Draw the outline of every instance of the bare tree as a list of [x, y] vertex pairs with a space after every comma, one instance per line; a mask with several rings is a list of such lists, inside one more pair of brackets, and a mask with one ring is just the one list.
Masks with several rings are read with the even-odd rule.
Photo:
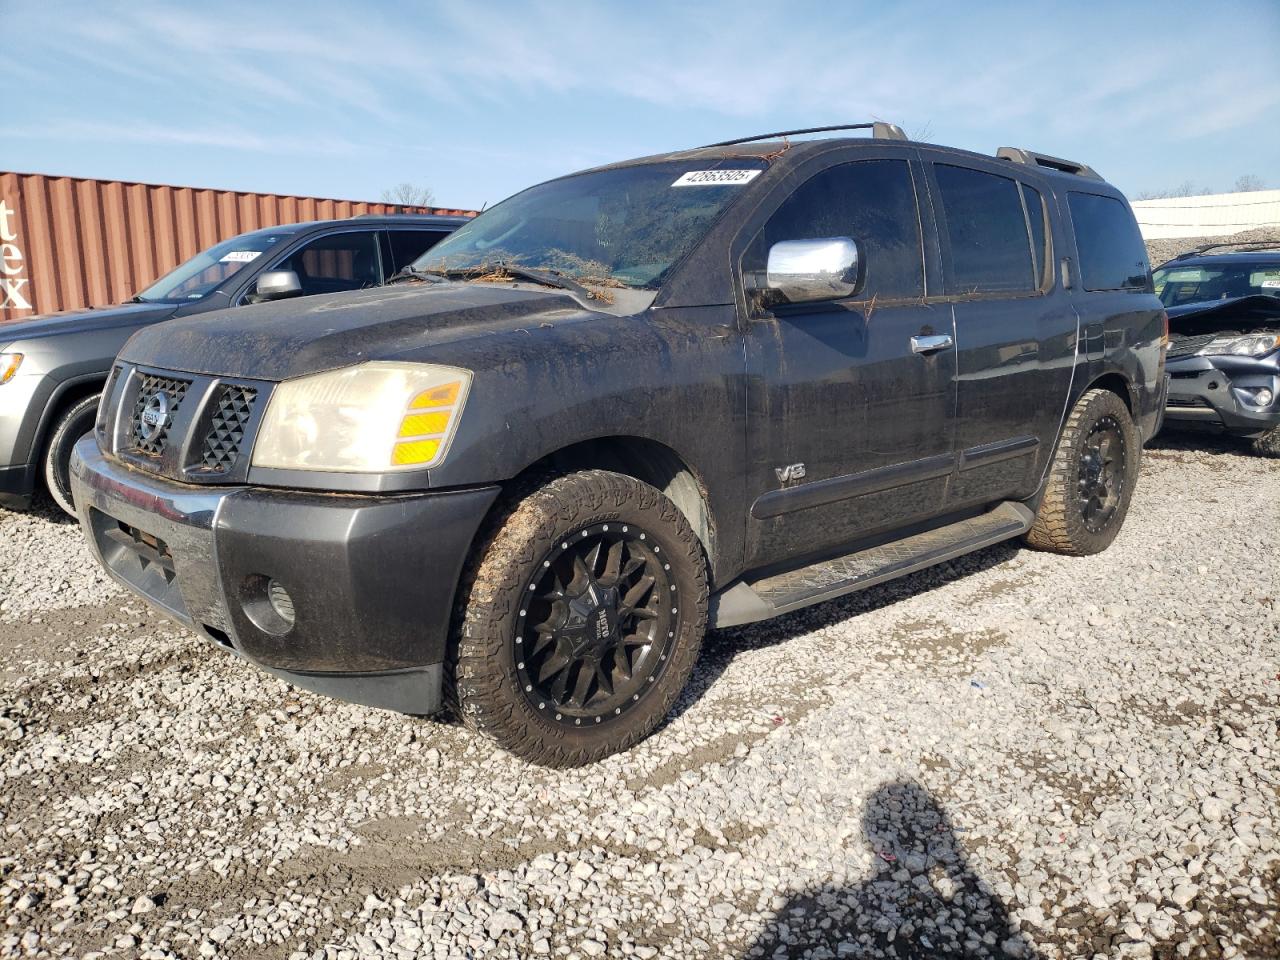
[[1136, 200], [1147, 200], [1177, 198], [1206, 195], [1212, 192], [1207, 188], [1197, 187], [1193, 181], [1187, 180], [1178, 186], [1171, 189], [1159, 191], [1145, 191], [1138, 194], [1133, 198]]
[[382, 194], [382, 200], [388, 203], [411, 206], [433, 206], [435, 200], [433, 192], [430, 188], [413, 184], [409, 182], [402, 182], [392, 188], [384, 190]]
[[1252, 192], [1267, 189], [1266, 185], [1260, 177], [1252, 174], [1246, 174], [1238, 177], [1235, 182], [1234, 187], [1234, 192]]

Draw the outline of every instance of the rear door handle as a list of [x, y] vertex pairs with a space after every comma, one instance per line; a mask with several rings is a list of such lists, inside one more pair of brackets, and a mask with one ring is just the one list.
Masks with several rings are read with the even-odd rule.
[[913, 353], [920, 354], [928, 354], [951, 348], [954, 344], [953, 336], [947, 334], [940, 335], [920, 335], [911, 337], [911, 348]]

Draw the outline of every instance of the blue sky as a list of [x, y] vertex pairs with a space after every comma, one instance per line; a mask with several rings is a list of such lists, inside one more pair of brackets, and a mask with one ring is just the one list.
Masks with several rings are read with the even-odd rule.
[[0, 169], [373, 200], [401, 180], [430, 186], [441, 205], [490, 205], [529, 183], [602, 162], [772, 130], [875, 118], [896, 121], [917, 137], [989, 153], [1006, 143], [1085, 161], [1130, 194], [1194, 183], [1225, 191], [1244, 173], [1280, 188], [1280, 3], [946, 3], [525, 3], [72, 3], [0, 1]]

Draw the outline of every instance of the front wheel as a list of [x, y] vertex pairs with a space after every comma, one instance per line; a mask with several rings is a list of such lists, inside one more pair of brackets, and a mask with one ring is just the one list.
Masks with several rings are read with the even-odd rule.
[[1138, 432], [1126, 405], [1116, 394], [1104, 389], [1087, 390], [1069, 414], [1061, 436], [1035, 522], [1024, 538], [1028, 545], [1042, 550], [1078, 556], [1100, 552], [1109, 546], [1121, 528], [1132, 497], [1139, 470], [1140, 442]]
[[463, 588], [447, 668], [452, 684], [451, 695], [465, 723], [525, 760], [551, 767], [579, 766], [629, 748], [651, 732], [670, 710], [692, 671], [706, 625], [708, 598], [706, 566], [700, 542], [679, 510], [658, 489], [621, 474], [591, 469], [553, 479], [511, 503], [479, 550]]
[[1280, 426], [1276, 426], [1262, 436], [1255, 438], [1252, 442], [1252, 448], [1254, 453], [1261, 456], [1275, 458], [1280, 458]]
[[78, 401], [62, 414], [56, 424], [46, 450], [44, 462], [44, 474], [47, 489], [58, 506], [69, 515], [75, 515], [70, 483], [70, 462], [73, 448], [80, 438], [92, 430], [100, 397], [96, 394]]

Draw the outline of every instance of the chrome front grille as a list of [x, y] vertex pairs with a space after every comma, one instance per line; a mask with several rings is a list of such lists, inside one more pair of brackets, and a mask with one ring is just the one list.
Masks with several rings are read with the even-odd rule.
[[208, 471], [224, 474], [233, 468], [240, 454], [246, 428], [251, 418], [257, 394], [257, 389], [236, 384], [223, 384], [215, 389], [209, 428], [204, 439], [201, 452], [201, 466]]
[[1171, 339], [1167, 354], [1168, 360], [1192, 355], [1217, 338], [1217, 334], [1206, 334], [1190, 336], [1176, 336]]
[[246, 483], [254, 438], [273, 383], [138, 368], [123, 362], [103, 399], [96, 432], [101, 448], [134, 467], [178, 481], [194, 483]]
[[164, 453], [173, 423], [188, 389], [192, 385], [190, 380], [147, 374], [142, 377], [134, 404], [130, 424], [130, 434], [134, 450], [149, 457], [158, 457]]

